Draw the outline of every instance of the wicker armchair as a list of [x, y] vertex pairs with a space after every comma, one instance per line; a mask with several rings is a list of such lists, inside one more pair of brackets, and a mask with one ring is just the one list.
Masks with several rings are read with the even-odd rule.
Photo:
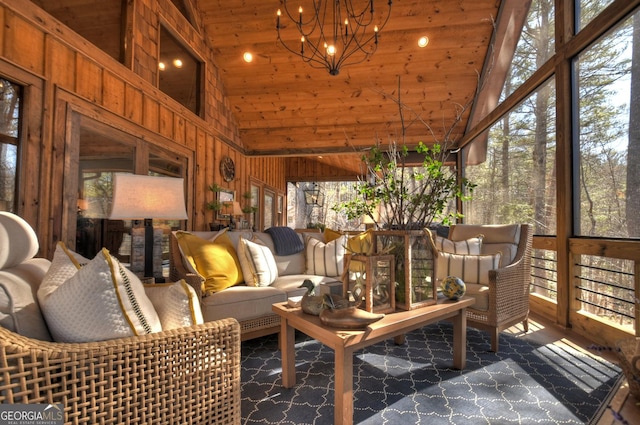
[[0, 403], [32, 403], [63, 404], [66, 424], [125, 424], [130, 423], [149, 424], [240, 424], [240, 331], [238, 323], [233, 318], [152, 334], [93, 343], [74, 344], [46, 342], [25, 337], [0, 327]]
[[51, 336], [40, 310], [36, 293], [51, 264], [46, 258], [34, 258], [39, 248], [36, 234], [26, 221], [12, 213], [0, 212], [0, 404], [61, 404], [66, 424], [240, 424], [240, 327], [236, 319], [226, 319], [147, 334], [97, 342], [79, 343], [46, 342]]
[[[522, 321], [525, 332], [528, 331], [529, 299], [529, 287], [531, 279], [531, 258], [533, 231], [532, 226], [527, 224], [503, 225], [470, 225], [461, 224], [451, 226], [449, 233], [449, 239], [456, 241], [465, 240], [483, 234], [481, 254], [493, 254], [501, 251], [503, 258], [511, 248], [513, 258], [510, 263], [494, 270], [489, 270], [489, 283], [486, 287], [482, 285], [468, 285], [467, 294], [478, 298], [473, 308], [467, 308], [467, 322], [469, 326], [490, 332], [491, 336], [491, 350], [497, 353], [499, 345], [499, 332]], [[478, 306], [487, 306], [479, 309]]]

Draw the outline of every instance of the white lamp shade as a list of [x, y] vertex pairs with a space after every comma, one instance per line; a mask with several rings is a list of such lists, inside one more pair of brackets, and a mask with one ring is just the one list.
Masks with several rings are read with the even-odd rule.
[[187, 219], [184, 194], [184, 179], [180, 178], [149, 176], [124, 173], [114, 173], [112, 209], [109, 219], [144, 219], [148, 218], [159, 219]]

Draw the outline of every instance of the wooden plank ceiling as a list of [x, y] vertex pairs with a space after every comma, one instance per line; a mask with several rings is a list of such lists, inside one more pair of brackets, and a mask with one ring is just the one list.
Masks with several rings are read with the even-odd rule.
[[[276, 1], [252, 0], [194, 0], [202, 14], [202, 23], [214, 49], [214, 60], [220, 70], [226, 93], [238, 124], [242, 143], [249, 155], [323, 155], [325, 159], [336, 153], [346, 154], [372, 147], [378, 137], [384, 144], [390, 139], [398, 140], [401, 127], [398, 105], [392, 99], [400, 94], [403, 103], [417, 113], [433, 130], [433, 137], [423, 123], [415, 123], [408, 127], [406, 139], [407, 143], [442, 141], [444, 133], [454, 121], [459, 105], [467, 105], [474, 96], [490, 42], [501, 0], [394, 0], [389, 21], [380, 34], [379, 46], [375, 54], [363, 63], [344, 67], [336, 77], [324, 70], [313, 68], [285, 49], [277, 41], [276, 26], [276, 10], [283, 5]], [[455, 142], [462, 136], [469, 110], [450, 136]], [[418, 48], [417, 41], [422, 36], [430, 37], [427, 48]], [[254, 54], [254, 61], [246, 64], [241, 57], [246, 50]], [[376, 0], [376, 10], [385, 9], [387, 1]], [[282, 16], [281, 24], [292, 25]], [[405, 120], [416, 118], [407, 112]]]
[[[433, 133], [422, 123], [415, 122], [407, 128], [406, 143], [413, 145], [420, 141], [431, 143], [443, 140], [443, 134], [453, 123], [460, 105], [468, 105], [474, 97], [502, 0], [394, 0], [388, 23], [380, 33], [378, 50], [366, 62], [343, 67], [336, 77], [324, 70], [312, 68], [297, 56], [290, 53], [276, 40], [276, 9], [283, 8], [282, 0], [171, 0], [183, 11], [197, 11], [188, 14], [204, 27], [203, 36], [210, 39], [215, 63], [219, 69], [225, 92], [234, 114], [245, 154], [263, 156], [323, 156], [320, 162], [360, 173], [360, 152], [371, 147], [377, 138], [383, 143], [400, 139], [401, 126], [399, 110], [394, 98], [401, 97], [402, 102], [430, 126]], [[107, 0], [100, 9], [101, 19], [94, 17], [95, 0], [32, 0], [115, 57], [119, 58], [118, 39], [120, 0]], [[460, 140], [470, 113], [468, 108], [461, 122], [450, 135], [451, 142]], [[422, 36], [430, 37], [427, 48], [418, 48], [417, 41]], [[374, 0], [378, 13], [385, 9], [388, 0]], [[253, 63], [245, 63], [242, 58], [246, 50], [254, 55]], [[280, 24], [291, 30], [294, 26], [283, 16]], [[406, 111], [405, 123], [417, 117]], [[298, 0], [310, 12], [309, 0]], [[299, 45], [298, 36], [293, 35], [293, 46]], [[299, 2], [292, 2], [293, 10], [297, 9]], [[352, 0], [359, 6], [364, 0]]]

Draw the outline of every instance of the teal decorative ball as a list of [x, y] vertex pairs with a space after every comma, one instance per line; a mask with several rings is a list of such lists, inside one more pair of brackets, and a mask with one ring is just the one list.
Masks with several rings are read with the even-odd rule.
[[452, 300], [457, 300], [463, 296], [466, 292], [466, 288], [465, 284], [462, 279], [454, 276], [448, 276], [442, 281], [441, 286], [443, 295]]

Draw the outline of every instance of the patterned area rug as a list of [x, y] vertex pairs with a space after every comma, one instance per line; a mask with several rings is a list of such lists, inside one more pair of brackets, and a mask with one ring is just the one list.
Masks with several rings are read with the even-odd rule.
[[[463, 371], [452, 369], [452, 326], [445, 321], [406, 334], [406, 344], [398, 346], [391, 340], [377, 344], [357, 352], [354, 361], [354, 424], [361, 424], [492, 424], [585, 424], [597, 419], [621, 377], [621, 370], [615, 365], [567, 347], [551, 344], [543, 346], [505, 334], [500, 336], [500, 353], [491, 353], [488, 334], [468, 328], [467, 365]], [[281, 360], [275, 335], [242, 342], [242, 415], [244, 424], [318, 424], [333, 424], [334, 351], [297, 332], [296, 347], [297, 386], [289, 390], [281, 387]]]

